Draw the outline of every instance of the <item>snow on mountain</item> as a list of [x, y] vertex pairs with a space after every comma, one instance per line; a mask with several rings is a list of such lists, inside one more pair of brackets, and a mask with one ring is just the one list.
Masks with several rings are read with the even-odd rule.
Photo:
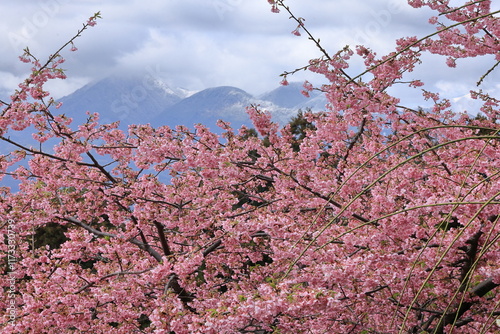
[[451, 99], [452, 105], [452, 110], [457, 113], [467, 113], [470, 115], [475, 116], [479, 114], [482, 105], [482, 101], [478, 99], [473, 99], [470, 93]]
[[320, 92], [315, 90], [309, 93], [310, 97], [306, 97], [302, 92], [304, 90], [302, 82], [292, 82], [288, 85], [279, 87], [271, 91], [261, 95], [258, 97], [262, 100], [271, 102], [272, 104], [269, 108], [276, 120], [281, 124], [287, 123], [291, 117], [295, 116], [298, 110], [307, 111], [305, 110], [319, 111], [323, 111], [327, 102], [325, 95]]
[[304, 111], [309, 109], [313, 111], [322, 111], [327, 110], [325, 106], [329, 103], [328, 102], [325, 95], [318, 92], [315, 93], [318, 93], [313, 95], [305, 101], [295, 106], [295, 107]]
[[320, 93], [316, 91], [311, 92], [309, 98], [302, 94], [303, 89], [303, 84], [299, 82], [292, 82], [285, 86], [281, 86], [269, 92], [263, 94], [259, 96], [259, 99], [269, 101], [278, 106], [288, 108], [294, 108], [298, 105], [306, 103], [312, 98], [316, 97]]
[[160, 115], [155, 118], [155, 123], [160, 124], [183, 124], [189, 126], [198, 123], [204, 124], [214, 129], [217, 120], [221, 119], [232, 124], [233, 127], [239, 127], [242, 125], [252, 126], [251, 122], [246, 112], [248, 106], [255, 105], [262, 109], [270, 112], [274, 120], [282, 125], [286, 124], [291, 118], [297, 114], [298, 108], [293, 104], [301, 102], [305, 103], [308, 99], [301, 94], [299, 89], [276, 89], [269, 93], [260, 96], [260, 98], [256, 98], [239, 88], [227, 86], [220, 86], [203, 90], [165, 109]]
[[252, 96], [239, 88], [227, 86], [220, 86], [206, 89], [192, 95], [164, 109], [162, 113], [155, 118], [154, 122], [157, 124], [181, 124], [189, 126], [198, 123], [204, 124], [213, 128], [218, 119], [222, 119], [238, 127], [243, 124], [250, 125], [250, 121], [245, 111], [246, 107], [256, 102]]
[[198, 91], [193, 91], [183, 88], [179, 87], [171, 88], [168, 84], [158, 79], [154, 79], [154, 83], [157, 87], [161, 89], [167, 94], [174, 95], [179, 97], [184, 98], [188, 97], [196, 93]]

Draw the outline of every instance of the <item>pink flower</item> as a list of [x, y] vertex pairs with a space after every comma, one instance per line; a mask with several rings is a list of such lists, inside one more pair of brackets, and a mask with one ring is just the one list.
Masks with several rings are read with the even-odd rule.
[[[117, 123], [102, 124], [97, 113], [87, 113], [86, 120], [72, 126], [70, 117], [56, 114], [45, 85], [49, 79], [62, 78], [62, 58], [52, 58], [48, 63], [33, 56], [27, 48], [21, 60], [30, 63], [32, 73], [4, 105], [0, 117], [1, 148], [0, 178], [9, 175], [19, 184], [16, 190], [0, 186], [0, 231], [7, 239], [0, 243], [1, 254], [15, 252], [19, 262], [6, 264], [18, 280], [2, 284], [10, 302], [18, 310], [15, 323], [2, 326], [3, 332], [65, 332], [70, 327], [79, 332], [135, 332], [140, 324], [145, 332], [214, 333], [277, 331], [284, 333], [374, 332], [381, 333], [407, 332], [440, 322], [438, 318], [460, 303], [459, 291], [464, 277], [474, 277], [464, 294], [472, 310], [454, 320], [468, 322], [466, 327], [455, 326], [457, 333], [480, 332], [498, 305], [496, 285], [500, 283], [500, 245], [493, 236], [499, 235], [497, 192], [499, 188], [498, 165], [500, 154], [494, 137], [498, 126], [500, 100], [482, 91], [471, 91], [482, 117], [453, 112], [448, 94], [414, 88], [413, 98], [426, 102], [426, 110], [406, 105], [397, 84], [421, 87], [427, 71], [410, 72], [427, 59], [424, 51], [444, 57], [448, 66], [455, 66], [456, 59], [498, 54], [498, 19], [488, 14], [491, 1], [476, 1], [451, 11], [446, 0], [411, 0], [414, 6], [427, 6], [452, 21], [461, 22], [463, 29], [445, 29], [420, 43], [418, 37], [399, 38], [393, 51], [381, 57], [359, 45], [356, 57], [349, 47], [322, 56], [300, 67], [321, 76], [321, 87], [304, 81], [303, 95], [316, 89], [324, 92], [325, 109], [301, 113], [284, 127], [276, 121], [284, 116], [277, 109], [267, 113], [252, 105], [247, 111], [257, 132], [244, 127], [234, 131], [227, 122], [217, 122], [224, 132], [221, 136], [204, 125], [155, 128], [150, 125], [131, 125], [125, 134]], [[59, 232], [65, 238], [53, 246], [32, 235], [37, 232]], [[283, 74], [281, 84], [288, 85], [287, 76], [298, 71]], [[284, 0], [268, 2], [277, 9]], [[428, 305], [432, 312], [422, 312], [421, 305]], [[474, 22], [464, 22], [464, 17], [475, 17]], [[40, 143], [25, 143], [31, 136]], [[98, 13], [88, 23], [94, 26]]]
[[275, 0], [268, 0], [268, 3], [272, 5], [271, 11], [274, 13], [278, 13], [280, 12], [278, 8], [278, 5], [277, 5]]
[[456, 59], [452, 57], [448, 57], [446, 61], [446, 64], [450, 67], [455, 68], [456, 66]]

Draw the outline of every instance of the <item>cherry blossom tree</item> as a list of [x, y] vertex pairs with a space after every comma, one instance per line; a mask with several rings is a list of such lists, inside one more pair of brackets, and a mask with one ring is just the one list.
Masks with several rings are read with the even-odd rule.
[[[101, 124], [97, 114], [90, 113], [85, 124], [73, 124], [69, 115], [58, 115], [57, 104], [43, 87], [47, 80], [66, 77], [60, 68], [62, 48], [43, 63], [27, 50], [20, 60], [32, 65], [32, 73], [4, 105], [0, 118], [0, 138], [11, 150], [0, 157], [1, 177], [14, 177], [20, 189], [1, 188], [0, 221], [5, 240], [0, 246], [5, 270], [1, 282], [6, 298], [0, 298], [0, 308], [5, 311], [0, 327], [6, 333], [498, 333], [500, 269], [499, 184], [499, 99], [471, 86], [471, 97], [483, 103], [476, 115], [452, 112], [452, 102], [424, 88], [425, 78], [410, 77], [425, 53], [441, 55], [460, 77], [460, 59], [482, 56], [492, 67], [487, 73], [478, 73], [479, 82], [493, 73], [500, 60], [500, 22], [489, 0], [464, 1], [453, 7], [448, 0], [408, 1], [412, 7], [428, 6], [437, 13], [430, 20], [437, 32], [424, 37], [399, 38], [395, 51], [379, 58], [368, 46], [348, 47], [330, 54], [283, 1], [268, 0], [273, 12], [286, 12], [297, 24], [294, 35], [307, 35], [322, 54], [303, 67], [325, 77], [329, 83], [317, 88], [305, 82], [305, 93], [319, 88], [329, 100], [324, 112], [302, 114], [307, 123], [300, 137], [290, 126], [280, 128], [266, 111], [251, 105], [247, 110], [259, 135], [246, 128], [234, 129], [221, 120], [218, 124], [225, 132], [219, 137], [200, 124], [194, 129], [131, 125], [126, 133], [118, 129], [118, 123]], [[434, 106], [424, 110], [404, 106], [391, 88], [406, 84]], [[39, 145], [25, 145], [16, 134], [30, 132]], [[365, 71], [357, 73], [349, 66], [357, 59], [364, 61]], [[97, 21], [98, 13], [65, 46], [74, 46], [74, 38]], [[57, 241], [43, 242], [43, 231], [57, 235]], [[284, 73], [283, 84], [292, 73]]]

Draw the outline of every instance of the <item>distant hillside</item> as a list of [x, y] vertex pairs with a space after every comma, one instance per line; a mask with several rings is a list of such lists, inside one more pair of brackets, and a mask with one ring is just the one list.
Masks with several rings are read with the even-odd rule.
[[152, 80], [147, 78], [134, 78], [109, 77], [104, 79], [87, 85], [60, 100], [64, 104], [59, 111], [75, 117], [75, 121], [82, 122], [85, 118], [85, 114], [87, 111], [99, 113], [103, 121], [107, 122], [111, 122], [119, 120], [127, 124], [140, 123], [156, 114], [160, 113], [162, 109], [179, 101], [185, 97], [180, 94], [166, 88], [161, 82]]
[[303, 89], [303, 84], [298, 82], [293, 82], [285, 86], [281, 86], [269, 92], [263, 94], [259, 96], [259, 99], [269, 101], [278, 106], [288, 108], [295, 108], [300, 105], [306, 104], [313, 98], [317, 97], [320, 93], [316, 91], [311, 92], [311, 97], [309, 98], [305, 96], [301, 93]]
[[314, 110], [321, 109], [316, 106], [325, 104], [319, 95], [315, 93], [313, 98], [306, 98], [301, 93], [302, 87], [301, 83], [292, 83], [288, 86], [282, 86], [256, 97], [236, 87], [225, 86], [208, 88], [199, 92], [190, 92], [181, 88], [172, 88], [161, 81], [146, 75], [129, 77], [112, 76], [89, 84], [71, 94], [59, 100], [64, 104], [57, 113], [64, 113], [73, 118], [78, 125], [86, 120], [86, 111], [98, 112], [103, 122], [121, 121], [121, 128], [125, 128], [131, 124], [142, 124], [149, 123], [155, 126], [165, 125], [174, 126], [180, 124], [190, 126], [196, 123], [206, 124], [215, 130], [215, 124], [217, 120], [222, 119], [229, 122], [235, 127], [239, 127], [243, 124], [252, 126], [245, 110], [247, 106], [254, 104], [269, 111], [277, 122], [284, 124], [300, 110], [307, 108], [308, 103], [314, 102]]
[[248, 93], [236, 87], [224, 86], [219, 87], [209, 88], [194, 94], [166, 108], [158, 115], [154, 118], [153, 123], [177, 124], [182, 124], [191, 125], [197, 123], [209, 125], [214, 125], [220, 118], [232, 123], [243, 124], [248, 123], [248, 117], [245, 111], [246, 107], [253, 103], [255, 99]]

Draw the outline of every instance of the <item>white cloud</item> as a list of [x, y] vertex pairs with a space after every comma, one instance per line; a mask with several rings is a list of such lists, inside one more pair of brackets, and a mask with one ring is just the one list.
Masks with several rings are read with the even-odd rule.
[[[5, 78], [0, 86], [14, 90], [17, 83], [30, 68], [16, 60], [25, 44], [40, 58], [48, 56], [77, 31], [83, 22], [96, 11], [101, 11], [103, 16], [97, 26], [85, 32], [76, 42], [79, 52], [65, 52], [68, 81], [61, 83], [51, 83], [57, 95], [61, 96], [91, 80], [116, 72], [142, 71], [153, 68], [159, 76], [174, 85], [196, 90], [219, 85], [231, 85], [240, 87], [255, 95], [276, 87], [280, 81], [279, 74], [306, 65], [309, 59], [322, 54], [306, 36], [296, 37], [289, 34], [297, 25], [284, 10], [279, 14], [272, 14], [266, 0], [168, 0], [121, 0], [82, 0], [77, 2], [68, 0], [7, 0], [0, 4], [3, 15], [0, 28], [7, 33], [0, 36], [0, 44], [8, 46], [0, 60], [0, 79]], [[287, 0], [288, 4], [296, 15], [304, 18], [307, 27], [329, 52], [333, 53], [347, 44], [352, 46], [364, 41], [380, 55], [393, 49], [395, 38], [410, 35], [422, 36], [434, 30], [426, 21], [431, 14], [428, 10], [411, 8], [400, 0], [381, 0], [363, 1], [341, 0], [332, 1], [316, 0]], [[444, 59], [423, 66], [406, 76], [413, 79], [423, 76], [429, 78], [426, 89], [438, 88], [447, 94], [467, 94], [457, 83], [457, 74], [467, 86], [492, 65], [488, 62], [474, 60], [464, 64], [458, 72], [445, 68]], [[300, 80], [317, 77], [313, 73], [301, 72], [292, 80]], [[420, 95], [419, 90], [409, 90], [408, 95]], [[11, 41], [15, 36], [21, 37], [18, 44]], [[488, 80], [498, 79], [498, 74], [494, 73]]]

